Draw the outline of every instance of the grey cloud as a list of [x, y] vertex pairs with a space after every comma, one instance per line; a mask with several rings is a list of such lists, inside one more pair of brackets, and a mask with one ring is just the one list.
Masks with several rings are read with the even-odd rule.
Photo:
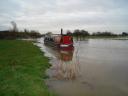
[[[127, 7], [128, 1], [126, 0], [78, 0], [5, 0], [8, 2], [3, 1], [0, 5], [4, 4], [0, 8], [0, 15], [2, 19], [0, 19], [0, 23], [5, 25], [9, 22], [13, 20], [17, 23], [19, 28], [22, 29], [26, 27], [29, 29], [34, 29], [38, 30], [42, 32], [52, 31], [56, 31], [60, 28], [62, 27], [66, 29], [85, 28], [90, 31], [105, 30], [109, 30], [119, 32], [124, 31], [128, 31], [126, 27], [128, 27], [128, 18], [127, 20], [128, 12], [127, 14], [128, 5]], [[7, 8], [3, 6], [8, 4]]]

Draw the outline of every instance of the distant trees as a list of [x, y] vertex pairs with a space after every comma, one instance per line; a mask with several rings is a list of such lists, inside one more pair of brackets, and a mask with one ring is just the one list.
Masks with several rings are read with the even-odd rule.
[[78, 39], [80, 39], [80, 40], [85, 38], [86, 37], [90, 35], [88, 31], [84, 30], [81, 30], [77, 29], [75, 30], [74, 30], [73, 34], [72, 32], [73, 36], [74, 36]]
[[128, 36], [128, 32], [122, 32], [122, 36]]
[[118, 35], [111, 32], [95, 32], [91, 35], [94, 36], [116, 36]]
[[89, 36], [90, 34], [89, 35], [88, 31], [76, 29], [75, 31], [74, 29], [73, 35], [76, 36]]
[[83, 30], [82, 29], [80, 33], [83, 35], [81, 36], [89, 36], [90, 35], [88, 31]]
[[38, 38], [42, 36], [39, 32], [32, 30], [33, 31], [28, 31], [26, 30], [17, 32], [11, 31], [7, 31], [9, 30], [5, 31], [0, 31], [0, 39], [16, 39], [29, 38]]
[[13, 28], [10, 30], [0, 31], [0, 39], [15, 39], [28, 38], [37, 38], [42, 36], [39, 32], [35, 30], [31, 30], [25, 29], [23, 31], [19, 31], [17, 25], [13, 20], [11, 23]]
[[72, 35], [72, 33], [69, 29], [66, 34], [68, 35]]
[[91, 38], [95, 37], [93, 38], [98, 37], [117, 37], [124, 36], [128, 36], [128, 32], [122, 32], [122, 34], [116, 34], [108, 31], [100, 32], [93, 32], [91, 35], [88, 31], [84, 30], [77, 29], [73, 31], [72, 32], [68, 30], [67, 33], [68, 35], [72, 35], [73, 36], [78, 40], [83, 40], [89, 37], [93, 37]]

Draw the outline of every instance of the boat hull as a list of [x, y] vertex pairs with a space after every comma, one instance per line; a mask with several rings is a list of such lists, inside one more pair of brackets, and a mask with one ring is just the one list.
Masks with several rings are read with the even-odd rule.
[[74, 48], [73, 44], [66, 46], [60, 46], [63, 44], [58, 44], [54, 42], [46, 40], [44, 40], [44, 44], [48, 46], [50, 46], [54, 48], [56, 48], [62, 50], [68, 51], [69, 50], [74, 50]]

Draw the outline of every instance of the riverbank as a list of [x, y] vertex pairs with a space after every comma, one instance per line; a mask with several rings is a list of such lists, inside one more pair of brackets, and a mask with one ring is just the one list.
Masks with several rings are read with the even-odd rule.
[[0, 40], [0, 96], [53, 96], [55, 95], [51, 92], [49, 92], [47, 87], [45, 84], [44, 80], [47, 76], [45, 74], [45, 70], [50, 66], [48, 62], [48, 57], [47, 59], [37, 46], [34, 46], [31, 41], [12, 40]]

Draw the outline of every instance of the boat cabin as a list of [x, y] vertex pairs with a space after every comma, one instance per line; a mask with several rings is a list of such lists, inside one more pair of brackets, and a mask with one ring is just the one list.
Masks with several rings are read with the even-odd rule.
[[59, 35], [49, 34], [45, 36], [44, 41], [45, 44], [49, 45], [60, 48], [73, 47], [73, 37], [71, 35], [57, 34]]

